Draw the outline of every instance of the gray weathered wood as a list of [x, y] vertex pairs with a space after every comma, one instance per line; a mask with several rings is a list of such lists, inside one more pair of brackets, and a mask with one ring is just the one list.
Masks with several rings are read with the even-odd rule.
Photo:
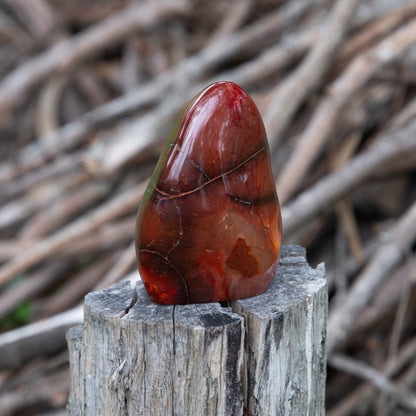
[[314, 271], [306, 262], [304, 249], [299, 246], [288, 246], [283, 248], [277, 275], [271, 287], [265, 294], [255, 297], [243, 299], [233, 302], [232, 310], [245, 318], [245, 391], [246, 405], [253, 415], [308, 415], [315, 416], [325, 414], [324, 408], [326, 372], [326, 352], [325, 348], [327, 307], [327, 288], [324, 278], [325, 272], [322, 264]]
[[[243, 344], [243, 319], [216, 304], [176, 306], [160, 306], [151, 302], [141, 283], [134, 292], [129, 283], [112, 286], [109, 290], [90, 293], [85, 300], [85, 317], [81, 357], [76, 356], [79, 340], [70, 339], [71, 371], [79, 372], [72, 387], [69, 408], [70, 415], [98, 415], [102, 416], [133, 415], [241, 415], [243, 406], [241, 376]], [[84, 380], [84, 392], [77, 380]], [[85, 407], [79, 414], [82, 401]], [[77, 360], [81, 360], [81, 369], [77, 364]]]
[[79, 415], [83, 414], [84, 398], [84, 381], [81, 375], [84, 371], [82, 367], [83, 363], [84, 363], [82, 354], [83, 350], [82, 345], [82, 334], [83, 328], [81, 324], [68, 330], [67, 335], [67, 340], [70, 359], [70, 373], [71, 377], [70, 381], [71, 389], [71, 396], [69, 397], [68, 410], [69, 415]]
[[217, 303], [179, 306], [164, 306], [153, 304], [149, 299], [141, 282], [133, 290], [129, 283], [115, 285], [108, 289], [87, 295], [85, 301], [83, 330], [76, 328], [68, 332], [71, 369], [71, 388], [68, 407], [69, 416], [173, 415], [224, 416], [243, 416], [243, 405], [254, 415], [324, 415], [324, 402], [326, 367], [325, 340], [327, 305], [327, 293], [323, 266], [313, 270], [306, 263], [304, 250], [296, 245], [282, 248], [281, 260], [275, 280], [269, 290], [263, 295], [231, 302], [224, 307]]

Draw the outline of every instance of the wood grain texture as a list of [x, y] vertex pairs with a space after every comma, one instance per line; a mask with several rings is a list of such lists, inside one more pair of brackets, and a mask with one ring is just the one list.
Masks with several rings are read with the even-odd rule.
[[325, 339], [327, 304], [327, 295], [323, 266], [313, 269], [308, 266], [303, 249], [294, 245], [282, 248], [282, 257], [276, 278], [270, 289], [264, 295], [231, 302], [226, 307], [218, 303], [186, 305], [158, 305], [151, 302], [141, 282], [133, 290], [128, 283], [115, 285], [108, 289], [88, 294], [85, 301], [83, 330], [76, 328], [68, 332], [71, 369], [71, 388], [68, 407], [68, 416], [181, 415], [243, 416], [243, 405], [255, 415], [324, 415], [324, 400], [326, 368]]
[[233, 312], [245, 317], [245, 397], [246, 407], [255, 415], [275, 416], [280, 415], [325, 415], [326, 347], [327, 291], [323, 263], [315, 269], [310, 268], [305, 258], [305, 250], [299, 246], [287, 246], [282, 248], [282, 253], [277, 275], [270, 289], [262, 295], [233, 302], [232, 307]]
[[69, 329], [66, 336], [70, 359], [70, 373], [71, 397], [69, 398], [68, 409], [68, 415], [79, 415], [83, 414], [84, 400], [84, 380], [81, 376], [83, 373], [82, 363], [83, 363], [82, 333], [83, 329], [82, 324]]

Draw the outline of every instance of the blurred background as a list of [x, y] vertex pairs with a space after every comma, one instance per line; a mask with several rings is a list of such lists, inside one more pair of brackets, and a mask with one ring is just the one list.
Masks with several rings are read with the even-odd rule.
[[91, 290], [103, 288], [122, 279], [137, 279], [133, 239], [135, 215], [144, 189], [173, 123], [189, 100], [206, 85], [219, 79], [237, 82], [251, 94], [263, 116], [269, 140], [277, 189], [282, 207], [284, 244], [301, 244], [307, 248], [309, 262], [314, 266], [325, 261], [329, 290], [327, 415], [416, 415], [416, 0], [210, 0], [117, 1], [113, 0], [0, 0], [0, 415], [64, 416], [69, 384], [65, 331], [82, 321], [82, 298]]

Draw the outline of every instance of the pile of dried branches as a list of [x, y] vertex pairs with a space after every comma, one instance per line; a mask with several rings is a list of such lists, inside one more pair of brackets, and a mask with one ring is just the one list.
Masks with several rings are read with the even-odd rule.
[[201, 0], [113, 1], [1, 0], [0, 5], [0, 387], [0, 415], [63, 415], [69, 382], [64, 330], [82, 320], [79, 304], [86, 293], [132, 275], [136, 278], [133, 244], [134, 217], [148, 179], [161, 148], [178, 113], [195, 93], [214, 80], [232, 80], [250, 92], [264, 115], [282, 207], [285, 242], [306, 245], [311, 263], [326, 262], [330, 292], [330, 313], [328, 325], [328, 359], [327, 414], [332, 415], [414, 414], [416, 406], [416, 258], [414, 250], [416, 238], [416, 1], [401, 0], [271, 0], [218, 0], [207, 3]]

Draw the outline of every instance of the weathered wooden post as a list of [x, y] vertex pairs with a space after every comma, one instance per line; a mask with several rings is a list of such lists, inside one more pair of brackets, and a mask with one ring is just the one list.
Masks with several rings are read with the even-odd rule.
[[226, 307], [216, 303], [179, 306], [161, 306], [151, 302], [140, 281], [134, 290], [127, 284], [117, 284], [106, 290], [91, 293], [85, 297], [84, 326], [70, 329], [67, 336], [70, 354], [71, 386], [68, 408], [68, 416], [115, 416], [128, 415], [165, 416], [169, 415], [230, 416], [248, 414], [260, 416], [295, 415], [324, 415], [326, 367], [325, 343], [327, 310], [327, 292], [324, 267], [310, 268], [306, 261], [304, 249], [298, 246], [283, 247], [276, 278], [267, 292], [261, 295], [231, 302]]

